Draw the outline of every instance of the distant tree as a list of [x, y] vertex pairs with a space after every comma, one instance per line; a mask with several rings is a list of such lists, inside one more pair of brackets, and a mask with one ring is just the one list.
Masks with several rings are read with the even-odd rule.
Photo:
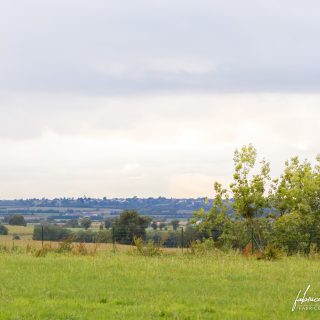
[[[55, 241], [64, 240], [68, 238], [72, 235], [72, 232], [69, 230], [60, 226], [52, 224], [44, 224], [43, 227], [43, 232], [44, 240], [51, 241]], [[33, 236], [33, 240], [41, 240], [42, 238], [42, 225], [36, 225], [34, 228]]]
[[160, 231], [161, 230], [166, 227], [166, 223], [162, 222], [160, 222], [159, 227]]
[[112, 227], [113, 223], [113, 219], [111, 218], [106, 218], [104, 221], [104, 225], [106, 229], [108, 229]]
[[13, 215], [9, 217], [8, 222], [11, 225], [26, 226], [27, 224], [23, 216], [24, 215], [17, 214], [15, 215]]
[[150, 225], [153, 230], [157, 230], [158, 227], [157, 222], [153, 221], [152, 221], [151, 225]]
[[130, 244], [132, 243], [134, 237], [138, 237], [145, 238], [146, 233], [146, 229], [148, 226], [151, 220], [149, 217], [139, 215], [137, 211], [133, 210], [126, 210], [121, 213], [120, 217], [116, 219], [114, 224], [115, 232], [115, 239], [121, 243]]
[[7, 227], [3, 226], [5, 225], [0, 224], [0, 235], [7, 235], [8, 234], [8, 230]]
[[173, 228], [173, 230], [177, 230], [177, 229], [179, 225], [179, 220], [173, 220], [172, 219], [171, 224]]
[[65, 224], [65, 227], [72, 228], [77, 228], [79, 227], [79, 223], [78, 220], [74, 219], [70, 219], [72, 220], [68, 220]]
[[87, 230], [88, 229], [89, 229], [92, 223], [91, 219], [87, 217], [83, 218], [80, 221], [80, 223], [81, 227], [82, 227]]

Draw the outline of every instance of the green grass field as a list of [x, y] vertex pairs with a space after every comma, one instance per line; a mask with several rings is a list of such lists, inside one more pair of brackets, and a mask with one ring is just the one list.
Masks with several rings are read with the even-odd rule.
[[213, 256], [194, 256], [187, 254], [173, 253], [155, 257], [142, 257], [132, 253], [120, 252], [114, 253], [110, 251], [99, 252], [96, 256], [80, 256], [49, 253], [46, 257], [38, 258], [31, 253], [0, 253], [0, 319], [139, 319], [319, 319], [320, 311], [291, 311], [293, 302], [299, 290], [311, 283], [313, 296], [320, 296], [320, 261], [300, 257], [284, 258], [278, 261], [272, 262], [249, 259], [233, 254], [225, 254]]

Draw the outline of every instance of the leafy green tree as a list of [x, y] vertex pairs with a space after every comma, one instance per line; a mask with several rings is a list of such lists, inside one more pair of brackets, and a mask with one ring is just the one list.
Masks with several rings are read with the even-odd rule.
[[272, 204], [280, 216], [296, 211], [305, 214], [315, 210], [316, 200], [318, 198], [319, 186], [320, 186], [316, 171], [315, 171], [310, 162], [306, 160], [302, 163], [300, 161], [298, 157], [294, 157], [287, 161], [286, 160], [284, 172], [279, 179], [274, 180], [272, 186], [273, 192], [271, 195]]
[[91, 219], [87, 217], [85, 217], [81, 219], [80, 222], [81, 227], [82, 227], [87, 230], [88, 229], [89, 229], [92, 223]]
[[235, 171], [233, 175], [234, 182], [230, 185], [233, 201], [233, 206], [235, 213], [244, 218], [251, 223], [254, 218], [260, 216], [264, 211], [264, 210], [270, 206], [268, 198], [266, 194], [266, 186], [271, 177], [269, 176], [270, 170], [270, 164], [264, 160], [261, 161], [261, 166], [259, 174], [253, 174], [252, 172], [256, 165], [257, 155], [256, 149], [250, 144], [250, 145], [242, 147], [240, 151], [236, 150], [234, 154], [234, 167]]
[[16, 214], [14, 215], [9, 216], [8, 221], [9, 224], [11, 225], [26, 226], [27, 224], [23, 216], [24, 215]]
[[210, 210], [206, 211], [202, 208], [193, 214], [194, 216], [191, 222], [196, 225], [200, 233], [205, 237], [211, 237], [216, 241], [222, 233], [224, 229], [224, 225], [229, 218], [227, 215], [230, 205], [227, 190], [223, 188], [219, 182], [215, 182], [214, 184], [215, 198], [214, 196], [213, 204]]
[[274, 242], [281, 246], [290, 254], [296, 252], [308, 252], [312, 244], [316, 244], [320, 249], [320, 157], [317, 158], [318, 163], [314, 168], [308, 160], [301, 162], [298, 157], [294, 157], [286, 161], [284, 171], [280, 178], [273, 181], [272, 190], [270, 197], [277, 214], [277, 218], [274, 223], [273, 238]]
[[121, 243], [130, 244], [133, 242], [134, 237], [141, 238], [145, 238], [146, 234], [146, 230], [151, 220], [149, 217], [139, 215], [137, 211], [133, 210], [126, 210], [121, 213], [120, 217], [116, 219], [114, 225], [115, 235], [115, 239]]
[[[237, 247], [241, 247], [249, 240], [249, 236], [254, 230], [254, 236], [259, 239], [264, 239], [264, 235], [255, 233], [262, 231], [261, 227], [257, 228], [258, 223], [255, 219], [262, 216], [266, 208], [270, 207], [267, 191], [267, 184], [270, 179], [269, 175], [270, 171], [269, 163], [264, 160], [261, 161], [261, 166], [257, 174], [253, 172], [256, 168], [257, 156], [256, 150], [251, 144], [234, 151], [234, 172], [233, 177], [234, 181], [230, 185], [230, 190], [223, 188], [221, 184], [216, 181], [214, 185], [215, 196], [213, 202], [212, 208], [208, 211], [201, 209], [194, 214], [193, 222], [201, 233], [207, 237], [212, 237], [220, 246]], [[228, 212], [235, 213], [234, 219]]]

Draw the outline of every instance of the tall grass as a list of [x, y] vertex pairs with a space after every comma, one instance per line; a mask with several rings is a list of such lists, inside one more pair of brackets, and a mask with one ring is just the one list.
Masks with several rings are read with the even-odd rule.
[[35, 256], [32, 251], [0, 251], [0, 319], [126, 319], [319, 319], [320, 311], [291, 311], [292, 304], [299, 290], [311, 283], [314, 291], [320, 294], [319, 275], [320, 260], [296, 256], [273, 262], [244, 257], [234, 252], [198, 255], [175, 253], [164, 253], [158, 256], [148, 257], [129, 254], [122, 252], [101, 251], [94, 255], [69, 254], [61, 254], [54, 250], [48, 252], [46, 256], [40, 259]]

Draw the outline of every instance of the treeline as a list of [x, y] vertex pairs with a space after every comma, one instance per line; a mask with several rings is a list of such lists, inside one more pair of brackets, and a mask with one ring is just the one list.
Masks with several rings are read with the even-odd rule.
[[[99, 199], [87, 197], [77, 198], [78, 199], [71, 198], [39, 199], [0, 200], [0, 210], [4, 215], [8, 210], [16, 213], [31, 214], [51, 213], [62, 214], [82, 211], [79, 209], [108, 209], [111, 215], [117, 216], [124, 210], [137, 210], [140, 214], [152, 216], [157, 216], [169, 218], [179, 217], [180, 218], [191, 218], [193, 211], [200, 209], [202, 207], [209, 209], [211, 205], [210, 201], [207, 205], [204, 198], [188, 199], [164, 198], [165, 197], [151, 198], [140, 198], [136, 197], [128, 198], [117, 198], [111, 199], [105, 198]], [[18, 208], [17, 210], [11, 207]], [[40, 207], [39, 210], [35, 208]], [[47, 206], [48, 210], [45, 209]]]
[[[104, 226], [100, 226], [100, 230], [96, 231], [90, 230], [73, 231], [68, 228], [84, 227], [87, 230], [90, 226], [90, 219], [85, 218], [78, 222], [77, 220], [69, 221], [66, 225], [48, 224], [48, 223], [34, 226], [33, 240], [56, 241], [71, 240], [75, 242], [98, 243], [111, 243], [128, 244], [130, 245], [134, 243], [134, 238], [140, 238], [146, 241], [151, 240], [155, 243], [167, 247], [178, 247], [182, 246], [186, 247], [192, 240], [200, 238], [199, 233], [193, 226], [189, 225], [183, 229], [185, 230], [177, 229], [178, 221], [172, 221], [172, 230], [159, 230], [155, 228], [150, 218], [139, 214], [134, 210], [126, 210], [121, 213], [120, 217], [112, 220], [106, 218]], [[152, 225], [154, 228], [147, 228]]]

